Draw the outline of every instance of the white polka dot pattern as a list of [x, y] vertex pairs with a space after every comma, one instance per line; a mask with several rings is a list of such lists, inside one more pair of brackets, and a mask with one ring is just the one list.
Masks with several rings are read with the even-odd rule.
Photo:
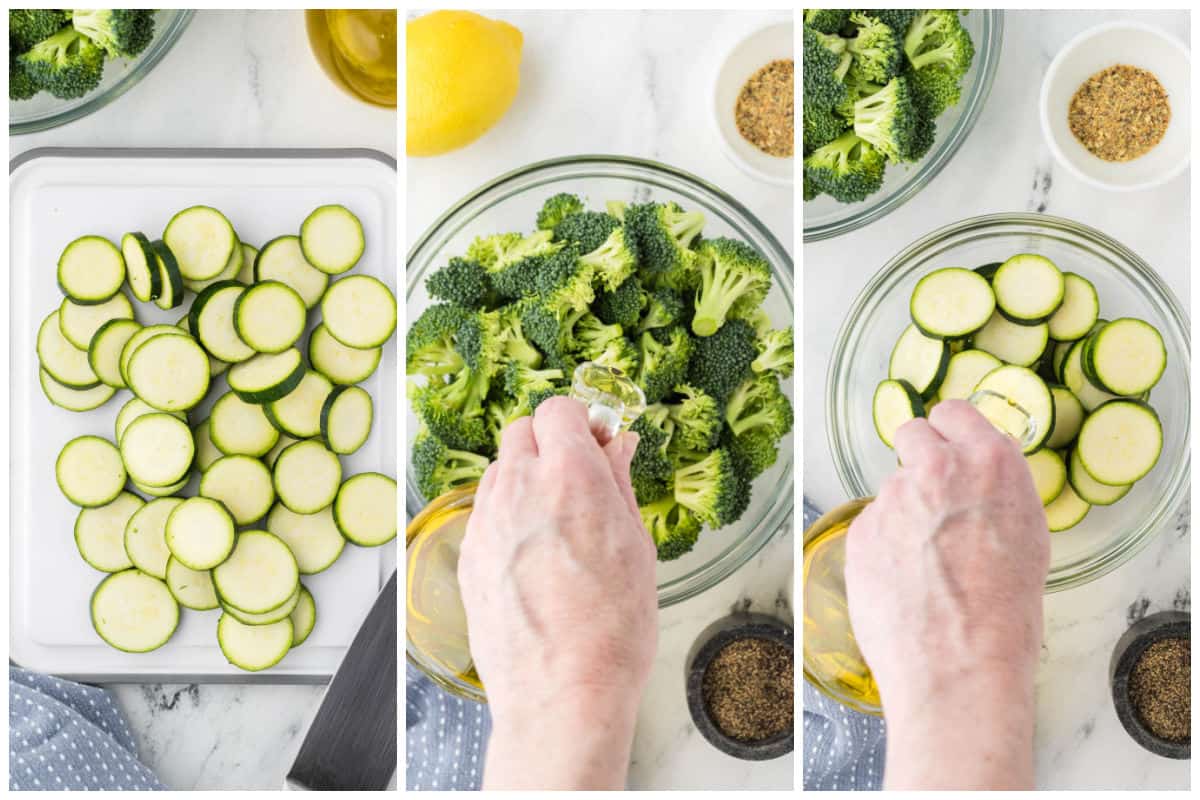
[[483, 757], [491, 724], [486, 706], [449, 695], [410, 666], [406, 666], [406, 786], [409, 791], [479, 790], [481, 785]]

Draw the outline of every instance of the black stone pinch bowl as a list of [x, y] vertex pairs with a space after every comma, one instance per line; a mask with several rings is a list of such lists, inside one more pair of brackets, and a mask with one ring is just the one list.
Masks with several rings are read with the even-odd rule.
[[1128, 734], [1144, 748], [1160, 756], [1176, 759], [1190, 759], [1190, 741], [1178, 742], [1162, 739], [1151, 732], [1142, 722], [1134, 708], [1129, 696], [1129, 676], [1134, 666], [1148, 647], [1157, 641], [1179, 638], [1190, 640], [1190, 613], [1175, 611], [1164, 611], [1147, 616], [1130, 627], [1117, 643], [1110, 662], [1110, 682], [1113, 700], [1117, 715]]

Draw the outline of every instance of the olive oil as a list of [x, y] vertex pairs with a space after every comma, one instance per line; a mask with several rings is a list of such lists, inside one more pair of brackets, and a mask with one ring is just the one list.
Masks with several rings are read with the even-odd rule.
[[326, 10], [306, 10], [306, 28], [313, 52], [326, 74], [343, 89], [368, 103], [394, 108], [397, 101], [397, 12], [393, 10]]

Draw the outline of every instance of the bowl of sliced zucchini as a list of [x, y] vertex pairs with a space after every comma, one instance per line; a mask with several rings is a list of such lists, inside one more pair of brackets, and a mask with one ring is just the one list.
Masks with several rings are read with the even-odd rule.
[[1189, 322], [1176, 297], [1151, 267], [1126, 247], [1084, 224], [1039, 214], [999, 214], [968, 219], [930, 233], [901, 252], [876, 274], [854, 303], [836, 339], [826, 382], [827, 433], [840, 480], [851, 497], [872, 496], [897, 464], [890, 444], [896, 428], [946, 399], [972, 400], [993, 423], [1020, 439], [1053, 536], [1047, 591], [1063, 590], [1093, 580], [1127, 561], [1168, 523], [1189, 492]]

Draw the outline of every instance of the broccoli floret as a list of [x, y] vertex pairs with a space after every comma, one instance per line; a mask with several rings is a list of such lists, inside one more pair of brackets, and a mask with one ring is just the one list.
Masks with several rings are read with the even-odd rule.
[[943, 65], [955, 78], [961, 78], [969, 69], [974, 56], [974, 47], [969, 34], [963, 26], [955, 10], [924, 10], [911, 24], [906, 34], [903, 45], [904, 50], [914, 70], [921, 70], [930, 65]]
[[594, 313], [605, 323], [620, 325], [624, 328], [633, 329], [637, 327], [648, 298], [638, 278], [635, 274], [629, 277], [612, 291], [602, 291], [598, 293], [593, 308]]
[[489, 463], [489, 458], [475, 453], [451, 448], [424, 429], [417, 435], [412, 448], [412, 461], [417, 480], [418, 487], [427, 500], [435, 498], [450, 490], [479, 480]]
[[758, 356], [751, 364], [752, 370], [757, 373], [772, 372], [780, 377], [785, 378], [791, 375], [794, 367], [794, 329], [790, 326], [784, 329], [768, 330], [760, 333], [756, 342]]
[[836, 34], [845, 26], [850, 14], [850, 10], [831, 10], [805, 9], [804, 14], [804, 24], [816, 31], [827, 34]]
[[670, 493], [674, 467], [666, 452], [673, 432], [673, 424], [669, 419], [665, 410], [651, 406], [631, 424], [630, 430], [638, 434], [639, 440], [630, 468], [630, 476], [636, 499], [639, 505], [651, 502]]
[[811, 109], [831, 109], [844, 99], [845, 91], [843, 81], [851, 65], [852, 57], [847, 50], [846, 41], [838, 36], [823, 34], [805, 25], [803, 32], [803, 103], [806, 112]]
[[677, 396], [673, 401], [661, 404], [667, 409], [668, 415], [675, 426], [671, 445], [689, 451], [706, 451], [717, 443], [721, 433], [723, 422], [719, 405], [716, 400], [702, 391], [687, 384], [680, 384], [673, 389]]
[[602, 246], [615, 229], [621, 225], [621, 221], [609, 214], [591, 211], [583, 211], [566, 217], [555, 227], [553, 235], [556, 242], [571, 243], [578, 246], [579, 252], [588, 253]]
[[688, 248], [702, 230], [705, 220], [702, 212], [687, 212], [673, 202], [634, 204], [627, 209], [625, 226], [636, 242], [641, 262], [643, 284], [666, 286], [680, 290], [692, 288], [698, 283], [695, 253]]
[[807, 202], [815, 199], [823, 193], [814, 185], [808, 175], [806, 173], [803, 177], [803, 201]]
[[434, 378], [456, 374], [466, 365], [455, 344], [455, 338], [459, 330], [467, 324], [471, 316], [470, 312], [452, 304], [436, 304], [427, 308], [410, 328], [406, 340], [406, 370], [408, 374], [419, 374]]
[[458, 353], [462, 355], [465, 365], [470, 369], [490, 376], [499, 370], [504, 358], [504, 344], [503, 331], [498, 312], [484, 313], [471, 311], [455, 335], [455, 347]]
[[643, 524], [655, 543], [658, 560], [665, 561], [677, 559], [693, 549], [703, 526], [693, 513], [679, 504], [671, 494], [667, 494], [638, 508]]
[[623, 336], [608, 342], [603, 350], [591, 358], [594, 363], [619, 370], [627, 376], [632, 376], [636, 375], [640, 362], [641, 355], [637, 346], [627, 338]]
[[97, 87], [103, 75], [104, 52], [86, 37], [72, 28], [65, 28], [46, 39], [37, 43], [28, 51], [20, 56], [19, 60], [28, 75], [36, 85], [61, 99], [72, 99], [81, 97]]
[[154, 35], [154, 23], [153, 10], [72, 10], [72, 23], [75, 29], [89, 38], [111, 57], [131, 58], [137, 56], [148, 46]]
[[755, 375], [741, 384], [729, 397], [725, 410], [725, 420], [734, 436], [743, 434], [752, 429], [761, 428], [767, 430], [776, 440], [791, 430], [793, 413], [790, 402], [781, 389], [777, 377], [769, 373]]
[[563, 369], [565, 373], [573, 370], [575, 363], [573, 354], [574, 346], [572, 332], [575, 322], [586, 312], [586, 308], [563, 312], [561, 316], [558, 309], [552, 308], [543, 297], [536, 296], [520, 303], [520, 324], [525, 335], [546, 357], [547, 362], [553, 367]]
[[430, 275], [426, 281], [426, 289], [431, 296], [467, 308], [478, 309], [487, 305], [492, 289], [488, 272], [476, 262], [462, 258], [452, 258], [447, 265], [442, 267]]
[[849, 94], [835, 109], [827, 106], [805, 106], [802, 112], [803, 138], [803, 145], [805, 155], [839, 137], [849, 126], [847, 119], [841, 116], [836, 112], [846, 108]]
[[583, 202], [575, 195], [563, 192], [555, 195], [547, 199], [538, 214], [536, 222], [537, 228], [541, 230], [552, 231], [567, 217], [585, 210]]
[[10, 50], [15, 50], [17, 54], [26, 52], [36, 44], [50, 37], [70, 21], [70, 13], [63, 10], [53, 9], [10, 9], [9, 14], [9, 32]]
[[835, 115], [840, 119], [845, 120], [846, 127], [852, 125], [854, 117], [854, 107], [857, 102], [876, 93], [883, 88], [883, 84], [875, 83], [857, 74], [852, 74], [847, 77], [846, 88], [846, 98], [834, 110]]
[[958, 79], [944, 65], [934, 64], [908, 73], [915, 100], [924, 118], [933, 119], [958, 102], [961, 95], [961, 87]]
[[885, 83], [900, 72], [904, 62], [904, 55], [901, 41], [893, 30], [877, 18], [858, 13], [851, 13], [850, 20], [857, 30], [855, 37], [847, 41], [847, 50], [851, 53], [853, 61], [849, 72], [876, 83]]
[[778, 458], [779, 439], [773, 436], [770, 431], [764, 428], [752, 428], [737, 437], [726, 427], [722, 433], [721, 445], [729, 450], [746, 481], [752, 481], [760, 474], [774, 465]]
[[850, 130], [831, 143], [816, 150], [804, 159], [804, 172], [806, 180], [818, 191], [829, 195], [840, 202], [859, 202], [877, 191], [882, 185], [886, 164], [883, 154]]
[[664, 328], [683, 323], [686, 315], [686, 304], [679, 292], [663, 287], [655, 290], [649, 295], [645, 314], [637, 324], [637, 328], [639, 332], [660, 328]]
[[563, 380], [563, 371], [556, 369], [537, 369], [515, 362], [509, 362], [504, 369], [504, 390], [513, 397], [518, 398], [526, 396], [533, 392], [554, 388], [554, 382]]
[[665, 396], [677, 385], [685, 381], [692, 349], [692, 340], [681, 326], [677, 326], [662, 333], [662, 341], [654, 335], [665, 329], [643, 332], [639, 341], [641, 358], [634, 380], [643, 390], [647, 403], [656, 403]]
[[413, 391], [412, 400], [414, 410], [429, 431], [448, 446], [455, 449], [486, 453], [491, 452], [494, 446], [484, 415], [485, 402], [490, 386], [489, 378], [483, 373], [464, 368], [451, 383], [432, 382]]
[[592, 360], [606, 348], [611, 341], [623, 338], [623, 328], [619, 325], [610, 325], [606, 324], [591, 312], [586, 312], [576, 322], [571, 335], [575, 352], [585, 360]]
[[614, 229], [601, 246], [581, 256], [580, 260], [591, 269], [603, 288], [610, 291], [614, 290], [635, 273], [638, 263], [638, 256], [636, 242], [623, 226]]
[[514, 304], [486, 313], [485, 317], [494, 318], [494, 322], [490, 321], [496, 336], [502, 343], [501, 361], [513, 360], [530, 367], [538, 367], [542, 362], [542, 355], [525, 336], [520, 317], [520, 307]]
[[731, 319], [712, 336], [693, 339], [692, 357], [688, 366], [687, 383], [703, 391], [723, 404], [729, 396], [751, 373], [750, 365], [757, 356], [756, 332], [748, 322], [740, 319]]
[[745, 511], [749, 502], [749, 487], [731, 454], [723, 448], [717, 448], [697, 462], [684, 465], [674, 472], [674, 498], [679, 504], [692, 511], [701, 522], [716, 527], [721, 527], [737, 520]]
[[553, 235], [547, 231], [539, 231], [527, 236], [517, 233], [499, 234], [477, 238], [467, 250], [466, 257], [480, 264], [489, 275], [492, 285], [500, 296], [509, 300], [518, 299], [534, 291], [536, 278], [549, 258], [564, 250], [564, 244], [551, 241]]
[[922, 144], [922, 133], [924, 122], [916, 105], [907, 76], [897, 76], [889, 81], [881, 90], [855, 103], [854, 134], [867, 141], [884, 155], [887, 159], [898, 162], [915, 160]]
[[40, 89], [23, 68], [17, 59], [18, 55], [16, 49], [10, 48], [9, 55], [9, 68], [10, 100], [16, 101], [29, 99], [38, 93]]
[[874, 17], [884, 24], [891, 28], [898, 38], [902, 42], [912, 21], [921, 12], [917, 10], [897, 9], [874, 9], [861, 12], [870, 17]]
[[723, 325], [729, 315], [737, 316], [757, 308], [766, 296], [771, 286], [771, 272], [769, 263], [752, 247], [740, 241], [722, 237], [703, 241], [698, 248], [701, 282], [695, 301], [695, 312], [691, 325], [692, 332], [701, 337], [711, 336]]
[[561, 320], [571, 312], [587, 310], [595, 299], [592, 268], [579, 257], [576, 247], [571, 245], [542, 260], [535, 279], [534, 286], [539, 296], [543, 298], [546, 304]]

